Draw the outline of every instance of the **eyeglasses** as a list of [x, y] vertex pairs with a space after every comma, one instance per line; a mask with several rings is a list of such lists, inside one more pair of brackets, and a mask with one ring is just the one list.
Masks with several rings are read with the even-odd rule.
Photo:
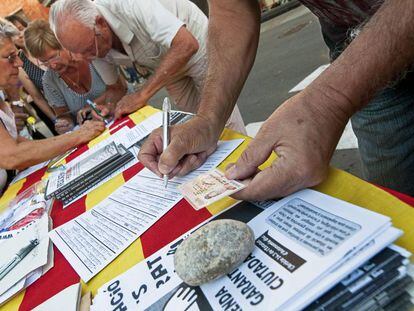
[[0, 58], [5, 59], [7, 60], [9, 64], [13, 65], [17, 62], [19, 57], [18, 55], [19, 51], [15, 52], [13, 52], [13, 53], [6, 57], [2, 57]]
[[82, 54], [83, 57], [87, 59], [93, 59], [98, 57], [99, 52], [98, 41], [97, 37], [101, 35], [100, 33], [97, 33], [96, 29], [96, 25], [94, 25], [94, 41], [92, 46], [92, 44], [86, 49], [83, 52], [79, 53]]
[[58, 50], [56, 55], [52, 57], [47, 60], [44, 61], [39, 59], [40, 64], [45, 66], [49, 66], [54, 63], [58, 61], [61, 57], [61, 52], [62, 51]]

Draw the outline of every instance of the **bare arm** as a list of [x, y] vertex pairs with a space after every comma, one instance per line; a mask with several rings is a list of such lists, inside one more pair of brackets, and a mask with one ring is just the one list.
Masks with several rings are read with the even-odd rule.
[[209, 4], [210, 16], [208, 34], [208, 67], [206, 81], [201, 95], [200, 106], [198, 114], [209, 120], [216, 128], [216, 136], [220, 135], [225, 123], [230, 115], [251, 69], [255, 59], [260, 31], [260, 12], [258, 2], [254, 0], [210, 0]]
[[[253, 178], [249, 185], [236, 196], [241, 199], [265, 199], [284, 196], [300, 189], [316, 185], [327, 176], [329, 161], [349, 117], [368, 102], [376, 92], [410, 66], [414, 60], [414, 2], [409, 0], [387, 0], [367, 24], [359, 35], [333, 64], [317, 79], [304, 90], [281, 105], [264, 124], [255, 138], [234, 166], [226, 172], [228, 177], [238, 179]], [[280, 156], [271, 166], [256, 174], [258, 166], [266, 160], [273, 150]]]
[[162, 136], [159, 130], [154, 131], [140, 150], [139, 159], [148, 168], [158, 175], [167, 174], [171, 177], [175, 175], [183, 175], [200, 166], [215, 149], [220, 134], [233, 109], [238, 96], [250, 71], [254, 61], [258, 44], [260, 25], [260, 12], [258, 3], [254, 0], [209, 0], [210, 15], [208, 35], [208, 65], [206, 81], [201, 96], [199, 110], [193, 119], [181, 125], [173, 126], [170, 133], [170, 144], [166, 151], [162, 152]]
[[3, 126], [0, 126], [0, 139], [4, 147], [0, 149], [0, 167], [6, 169], [23, 169], [50, 159], [80, 144], [89, 142], [93, 138], [102, 132], [106, 128], [102, 122], [94, 121], [86, 123], [79, 130], [63, 135], [40, 140], [26, 140], [19, 138], [15, 140], [11, 137]]
[[167, 84], [188, 62], [194, 54], [198, 51], [199, 45], [197, 39], [187, 30], [185, 26], [182, 26], [177, 33], [173, 40], [172, 39], [171, 47], [163, 58], [159, 66], [143, 87], [141, 91], [143, 97], [148, 100], [159, 90]]
[[56, 116], [54, 112], [37, 88], [30, 79], [22, 68], [19, 68], [19, 78], [23, 85], [23, 86], [28, 93], [33, 99], [37, 106], [46, 114], [49, 119], [54, 120]]
[[159, 66], [140, 91], [137, 93], [126, 96], [123, 100], [120, 101], [115, 113], [115, 118], [119, 118], [123, 115], [130, 113], [140, 108], [158, 91], [174, 78], [177, 73], [185, 66], [194, 54], [198, 51], [199, 45], [197, 40], [183, 25], [177, 33], [172, 41], [171, 46], [166, 54], [163, 58]]
[[[376, 13], [367, 24], [359, 35], [333, 64], [313, 83], [307, 88], [307, 92], [314, 92], [325, 96], [324, 105], [333, 108], [337, 108], [345, 113], [348, 117], [367, 103], [376, 92], [414, 63], [414, 2], [409, 0], [400, 0], [394, 1], [386, 0]], [[317, 106], [321, 103], [313, 103]]]

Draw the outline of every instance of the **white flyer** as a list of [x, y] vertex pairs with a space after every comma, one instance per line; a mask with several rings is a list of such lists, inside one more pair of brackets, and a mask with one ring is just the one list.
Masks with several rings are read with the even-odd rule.
[[[52, 240], [83, 280], [87, 282], [113, 260], [143, 233], [183, 198], [177, 187], [181, 183], [181, 179], [172, 179], [165, 190], [163, 180], [147, 169], [144, 169], [115, 191], [106, 199], [90, 210], [50, 232], [50, 236]], [[216, 156], [209, 157], [206, 162], [207, 167], [216, 167], [231, 153], [238, 147], [243, 140], [221, 141]]]
[[[173, 260], [176, 249], [191, 232], [188, 232], [125, 272], [102, 286], [93, 300], [92, 310], [121, 309], [158, 310], [294, 310], [291, 305], [298, 306], [297, 299], [302, 307], [318, 294], [322, 293], [372, 256], [394, 241], [402, 232], [390, 226], [389, 218], [355, 206], [311, 190], [304, 190], [275, 203], [248, 222], [254, 232], [256, 241], [254, 250], [239, 267], [218, 279], [198, 287], [189, 287], [175, 274]], [[236, 211], [233, 216], [241, 215]], [[226, 214], [219, 217], [225, 218]]]

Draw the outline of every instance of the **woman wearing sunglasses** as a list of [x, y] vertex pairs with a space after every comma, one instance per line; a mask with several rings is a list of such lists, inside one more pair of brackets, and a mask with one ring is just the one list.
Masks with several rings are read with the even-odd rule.
[[81, 124], [85, 118], [87, 113], [90, 109], [86, 104], [87, 99], [101, 104], [105, 104], [109, 97], [113, 103], [123, 96], [125, 92], [125, 87], [118, 95], [114, 96], [112, 90], [108, 90], [105, 84], [92, 64], [85, 60], [81, 59], [75, 59], [71, 53], [63, 49], [51, 30], [47, 21], [37, 20], [29, 24], [24, 33], [25, 43], [27, 48], [31, 55], [39, 60], [47, 69], [43, 77], [43, 86], [45, 96], [49, 103], [55, 110], [58, 119], [56, 123], [56, 129], [59, 134], [64, 133], [72, 129], [77, 123]]
[[[0, 148], [0, 183], [4, 186], [14, 170], [18, 169], [20, 170], [53, 158], [78, 145], [88, 142], [102, 132], [105, 127], [102, 121], [93, 121], [87, 122], [76, 131], [59, 136], [41, 140], [33, 141], [18, 136], [13, 113], [8, 103], [0, 97], [0, 140], [2, 143], [2, 148]], [[16, 34], [16, 28], [5, 20], [0, 19], [0, 90], [6, 89], [18, 84], [19, 80], [18, 75], [22, 62], [18, 55], [12, 39]]]

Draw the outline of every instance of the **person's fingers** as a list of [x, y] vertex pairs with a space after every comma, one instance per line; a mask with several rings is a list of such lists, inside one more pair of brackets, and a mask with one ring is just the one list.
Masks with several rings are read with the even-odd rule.
[[149, 169], [154, 173], [160, 177], [162, 177], [162, 173], [158, 170], [158, 162], [159, 156], [162, 152], [162, 139], [159, 135], [159, 130], [156, 130], [151, 134], [141, 148], [138, 155], [138, 159], [143, 165]]
[[245, 149], [236, 163], [226, 170], [225, 174], [227, 178], [232, 179], [245, 179], [249, 177], [256, 172], [257, 168], [264, 162], [267, 160], [273, 150], [274, 146], [272, 143], [261, 138], [257, 138], [252, 140], [246, 149]]
[[178, 135], [172, 137], [172, 139], [168, 147], [161, 155], [159, 161], [158, 167], [159, 171], [163, 174], [169, 174], [178, 164], [183, 157], [187, 154], [191, 154], [191, 147], [190, 149], [191, 142], [187, 141], [189, 140]]
[[244, 200], [265, 200], [283, 197], [301, 189], [319, 184], [326, 176], [328, 170], [321, 167], [312, 167], [311, 161], [305, 156], [298, 158], [287, 158], [282, 156], [275, 160], [271, 166], [256, 174], [247, 185], [247, 187], [232, 196], [237, 199]]
[[207, 152], [200, 152], [202, 153], [195, 154], [191, 154], [186, 156], [180, 161], [181, 167], [179, 171], [177, 173], [178, 176], [183, 176], [196, 169], [202, 165], [208, 157]]

